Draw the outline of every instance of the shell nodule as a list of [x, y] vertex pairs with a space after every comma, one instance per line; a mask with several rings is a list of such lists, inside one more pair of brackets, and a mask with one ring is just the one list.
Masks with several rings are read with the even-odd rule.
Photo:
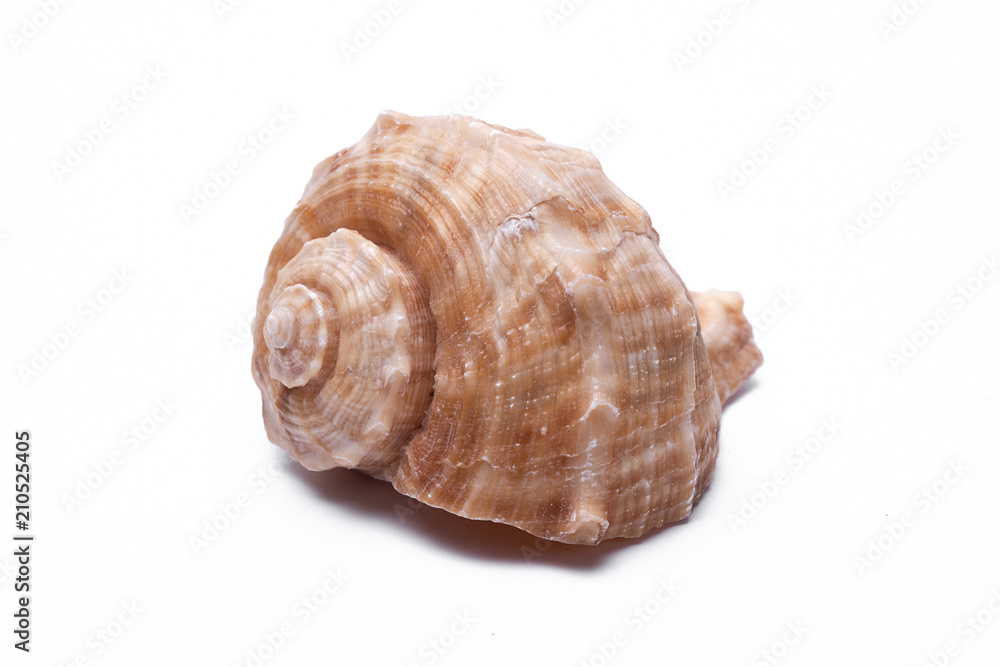
[[761, 358], [735, 292], [689, 293], [663, 255], [646, 211], [611, 184], [590, 153], [551, 144], [531, 132], [509, 130], [462, 116], [419, 118], [386, 112], [361, 142], [320, 163], [270, 256], [254, 322], [254, 377], [261, 390], [267, 436], [311, 470], [350, 467], [391, 482], [398, 491], [461, 516], [510, 524], [547, 539], [591, 545], [613, 537], [633, 537], [687, 516], [712, 478], [721, 405], [759, 366]]

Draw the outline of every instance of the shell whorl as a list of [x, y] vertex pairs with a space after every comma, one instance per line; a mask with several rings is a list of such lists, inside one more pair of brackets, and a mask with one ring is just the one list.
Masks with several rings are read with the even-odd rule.
[[[319, 164], [270, 256], [254, 325], [254, 376], [264, 396], [263, 411], [269, 437], [310, 468], [351, 467], [390, 481], [398, 491], [461, 516], [507, 523], [551, 540], [592, 544], [611, 537], [633, 537], [687, 516], [712, 477], [721, 404], [692, 296], [662, 254], [647, 213], [611, 183], [590, 153], [549, 143], [533, 133], [497, 127], [464, 116], [419, 118], [386, 112], [360, 142]], [[325, 348], [301, 332], [323, 330], [327, 332]]]
[[342, 229], [308, 243], [279, 271], [262, 326], [272, 395], [283, 445], [308, 468], [323, 469], [337, 466], [356, 468], [381, 476], [399, 460], [401, 446], [419, 424], [430, 402], [435, 341], [434, 325], [426, 297], [411, 271], [388, 248], [380, 248], [352, 230]]
[[[337, 325], [334, 311], [328, 307], [324, 308], [321, 297], [300, 283], [286, 287], [276, 300], [264, 324], [264, 338], [270, 354], [270, 375], [288, 388], [303, 386], [317, 375], [322, 367], [327, 348], [336, 353]], [[327, 322], [327, 315], [334, 321]]]

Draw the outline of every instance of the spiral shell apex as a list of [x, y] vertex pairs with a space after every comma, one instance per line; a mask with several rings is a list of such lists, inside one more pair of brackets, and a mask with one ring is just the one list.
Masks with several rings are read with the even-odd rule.
[[350, 467], [391, 482], [399, 492], [465, 517], [507, 523], [546, 539], [591, 545], [613, 537], [633, 537], [687, 516], [712, 478], [721, 405], [762, 363], [737, 293], [690, 294], [662, 254], [647, 213], [611, 183], [590, 153], [549, 143], [533, 133], [506, 129], [462, 116], [418, 118], [386, 112], [360, 142], [319, 164], [270, 256], [254, 322], [253, 375], [261, 391], [267, 436], [311, 470]]

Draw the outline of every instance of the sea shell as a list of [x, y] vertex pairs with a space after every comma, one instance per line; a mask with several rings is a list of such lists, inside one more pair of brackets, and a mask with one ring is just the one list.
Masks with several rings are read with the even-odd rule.
[[690, 294], [662, 254], [648, 214], [607, 179], [593, 154], [547, 142], [532, 132], [506, 129], [463, 116], [420, 118], [385, 112], [360, 142], [319, 164], [270, 256], [254, 322], [253, 375], [263, 395], [263, 415], [268, 437], [312, 471], [345, 466], [391, 482], [399, 492], [462, 516], [514, 525], [536, 536], [568, 543], [595, 544], [604, 539], [635, 536], [686, 517], [711, 480], [717, 451], [720, 406], [762, 362], [737, 293]]

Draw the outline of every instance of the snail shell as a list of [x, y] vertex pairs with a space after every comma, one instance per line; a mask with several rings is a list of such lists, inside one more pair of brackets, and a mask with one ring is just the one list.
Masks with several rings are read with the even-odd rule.
[[762, 362], [736, 293], [713, 292], [692, 296], [664, 257], [647, 213], [608, 180], [593, 154], [549, 143], [532, 132], [510, 130], [461, 116], [420, 118], [385, 112], [360, 142], [319, 164], [270, 256], [254, 322], [253, 375], [263, 395], [263, 414], [268, 437], [311, 470], [350, 467], [390, 482], [399, 492], [462, 516], [511, 524], [542, 538], [591, 545], [612, 537], [633, 537], [687, 516], [712, 478], [721, 404]]

